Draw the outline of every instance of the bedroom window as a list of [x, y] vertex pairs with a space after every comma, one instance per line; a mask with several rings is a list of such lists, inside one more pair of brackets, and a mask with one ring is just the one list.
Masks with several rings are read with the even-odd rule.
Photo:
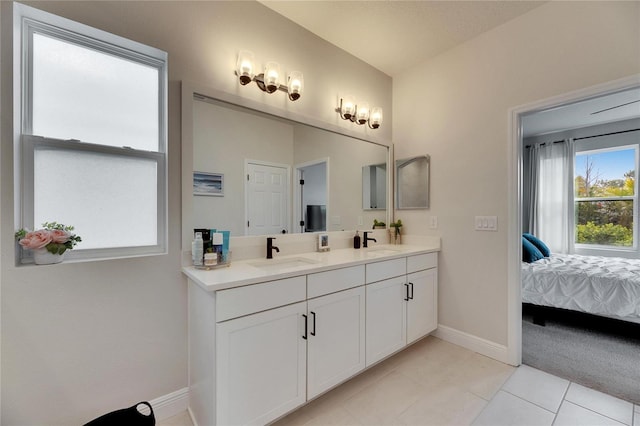
[[16, 172], [16, 192], [21, 210], [20, 228], [36, 229], [44, 222], [54, 221], [74, 226], [83, 241], [66, 255], [70, 258], [101, 258], [166, 253], [167, 83], [167, 53], [60, 17], [18, 4], [14, 4], [14, 26], [21, 37], [14, 38], [14, 51], [22, 53], [16, 56], [14, 76], [20, 91], [14, 113], [20, 115], [15, 142], [19, 168]]
[[575, 156], [574, 177], [575, 231], [576, 248], [633, 249], [637, 247], [637, 182], [638, 146], [624, 146], [620, 147], [577, 152]]

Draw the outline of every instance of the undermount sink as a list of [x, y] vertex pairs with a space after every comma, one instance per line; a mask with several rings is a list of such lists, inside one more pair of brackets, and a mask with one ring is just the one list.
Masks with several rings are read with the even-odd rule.
[[402, 251], [398, 249], [386, 248], [380, 247], [382, 248], [371, 248], [367, 250], [367, 253], [384, 256], [398, 254]]
[[261, 269], [271, 270], [276, 269], [283, 269], [294, 268], [302, 266], [307, 266], [318, 263], [315, 261], [310, 259], [302, 258], [288, 258], [284, 259], [265, 259], [257, 261], [249, 262], [250, 265]]

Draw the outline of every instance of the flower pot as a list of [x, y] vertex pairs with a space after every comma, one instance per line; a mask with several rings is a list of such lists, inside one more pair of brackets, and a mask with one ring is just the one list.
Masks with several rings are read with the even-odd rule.
[[54, 254], [50, 252], [45, 248], [33, 250], [33, 255], [35, 264], [40, 265], [54, 264], [62, 262], [64, 258], [64, 254]]

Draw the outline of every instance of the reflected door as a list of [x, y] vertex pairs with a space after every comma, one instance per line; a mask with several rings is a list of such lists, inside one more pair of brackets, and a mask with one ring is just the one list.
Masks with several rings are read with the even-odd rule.
[[247, 211], [246, 235], [259, 235], [285, 233], [289, 232], [287, 215], [289, 202], [288, 196], [289, 169], [284, 167], [253, 163], [247, 163], [246, 201]]

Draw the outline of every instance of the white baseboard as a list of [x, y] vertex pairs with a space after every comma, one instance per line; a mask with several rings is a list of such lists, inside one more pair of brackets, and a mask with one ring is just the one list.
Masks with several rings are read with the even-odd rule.
[[159, 421], [172, 417], [185, 411], [188, 409], [189, 392], [189, 388], [186, 387], [179, 390], [152, 400], [148, 402], [153, 407], [155, 419]]
[[485, 339], [460, 331], [456, 329], [439, 324], [437, 330], [432, 334], [436, 337], [449, 342], [497, 360], [508, 364], [508, 354], [507, 347]]

